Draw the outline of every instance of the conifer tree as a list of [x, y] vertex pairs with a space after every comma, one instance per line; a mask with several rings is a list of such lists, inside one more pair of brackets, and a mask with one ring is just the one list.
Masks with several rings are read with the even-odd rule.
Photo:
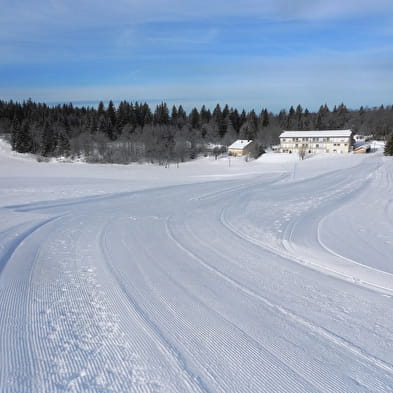
[[187, 117], [187, 115], [185, 111], [182, 106], [181, 104], [178, 109], [178, 119], [182, 121], [184, 123], [186, 121]]
[[56, 144], [57, 144], [55, 153], [57, 154], [55, 155], [60, 155], [69, 156], [70, 152], [70, 143], [66, 136], [62, 133], [60, 133], [57, 135], [57, 139]]
[[171, 124], [173, 125], [177, 125], [178, 113], [178, 111], [175, 105], [173, 105], [171, 113]]
[[105, 132], [109, 139], [112, 140], [116, 139], [117, 134], [116, 129], [116, 112], [115, 107], [112, 100], [110, 100], [108, 106], [107, 110], [106, 123], [106, 128]]
[[[171, 114], [163, 101], [153, 114], [148, 104], [121, 102], [117, 108], [110, 101], [107, 109], [101, 101], [97, 108], [91, 107], [75, 107], [71, 104], [63, 104], [50, 107], [43, 103], [35, 103], [31, 99], [21, 103], [0, 100], [0, 134], [10, 135], [12, 149], [23, 152], [39, 152], [45, 155], [62, 155], [81, 151], [87, 158], [89, 151], [92, 159], [108, 161], [115, 160], [119, 157], [125, 162], [146, 158], [156, 160], [184, 158], [189, 151], [192, 157], [201, 152], [205, 143], [212, 142], [228, 144], [240, 136], [242, 138], [256, 138], [260, 144], [265, 146], [278, 142], [278, 136], [283, 128], [310, 129], [336, 129], [351, 126], [355, 132], [366, 135], [373, 131], [375, 136], [386, 139], [385, 155], [393, 155], [393, 145], [391, 133], [393, 129], [393, 105], [372, 108], [362, 107], [358, 110], [347, 109], [344, 104], [336, 105], [331, 112], [326, 105], [322, 105], [317, 112], [293, 106], [288, 111], [284, 109], [275, 114], [263, 109], [255, 121], [255, 111], [239, 111], [226, 105], [221, 109], [218, 104], [212, 112], [203, 105], [199, 112], [195, 107], [188, 116], [181, 105], [173, 108]], [[117, 151], [113, 150], [115, 145], [108, 142], [119, 137], [124, 131], [124, 135], [116, 146]], [[125, 150], [128, 155], [126, 161], [124, 157]]]
[[240, 117], [238, 112], [237, 109], [233, 109], [235, 110], [231, 110], [229, 116], [231, 123], [236, 133], [239, 133], [240, 127]]
[[224, 121], [224, 118], [223, 113], [219, 104], [217, 104], [213, 112], [213, 113], [212, 117], [217, 127], [219, 136], [221, 138], [225, 135], [226, 131], [226, 125]]
[[387, 139], [386, 144], [385, 142], [384, 155], [387, 156], [393, 156], [393, 132]]
[[96, 115], [94, 114], [92, 114], [89, 123], [90, 126], [88, 132], [91, 134], [95, 134], [97, 132], [98, 128]]
[[301, 105], [299, 104], [296, 108], [296, 126], [298, 130], [301, 130], [303, 127], [303, 109]]
[[265, 108], [262, 112], [262, 125], [263, 127], [267, 127], [268, 126], [270, 122], [269, 119], [269, 115], [267, 109]]
[[153, 115], [149, 106], [147, 103], [142, 104], [144, 105], [140, 105], [140, 109], [142, 117], [142, 126], [149, 124], [151, 124], [153, 120]]
[[127, 102], [126, 101], [122, 101], [119, 105], [117, 109], [115, 117], [116, 121], [116, 128], [120, 131], [126, 125], [129, 112], [129, 106]]
[[193, 129], [197, 129], [199, 126], [200, 120], [200, 116], [198, 110], [195, 108], [193, 108], [191, 112], [190, 117], [191, 126]]
[[154, 124], [166, 125], [169, 124], [169, 111], [166, 103], [163, 102], [157, 106], [155, 110], [153, 118], [154, 120]]
[[13, 150], [16, 150], [16, 144], [17, 136], [19, 132], [20, 128], [20, 124], [17, 118], [15, 116], [12, 123], [11, 134], [11, 146]]
[[206, 109], [205, 105], [203, 105], [200, 112], [200, 118], [202, 125], [205, 124], [209, 123], [210, 119], [211, 119], [211, 115], [210, 110]]
[[54, 151], [56, 144], [55, 136], [52, 128], [49, 124], [47, 120], [44, 125], [41, 137], [41, 147], [40, 149], [43, 156], [51, 156]]
[[138, 125], [137, 120], [135, 107], [133, 103], [132, 102], [129, 106], [128, 116], [127, 118], [128, 122], [132, 129], [135, 129], [137, 126]]
[[228, 105], [226, 104], [222, 112], [222, 116], [224, 120], [229, 114], [230, 112]]
[[28, 121], [26, 119], [18, 131], [16, 135], [15, 144], [15, 149], [17, 152], [24, 153], [31, 152], [32, 150], [33, 143], [29, 125]]
[[104, 103], [101, 101], [100, 100], [97, 111], [99, 117], [100, 116], [101, 116], [105, 114], [105, 110]]
[[247, 119], [247, 115], [244, 109], [243, 109], [240, 115], [239, 122], [239, 130], [241, 126], [245, 123]]
[[113, 126], [116, 124], [116, 112], [114, 104], [112, 100], [110, 100], [108, 106], [107, 113], [107, 117], [108, 117], [110, 121]]

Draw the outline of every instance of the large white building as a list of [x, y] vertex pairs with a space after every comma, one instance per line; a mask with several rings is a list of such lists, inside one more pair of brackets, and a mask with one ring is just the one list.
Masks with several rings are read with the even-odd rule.
[[280, 152], [295, 153], [303, 152], [306, 153], [347, 153], [351, 151], [353, 143], [352, 134], [352, 130], [323, 130], [319, 131], [284, 131], [280, 136]]

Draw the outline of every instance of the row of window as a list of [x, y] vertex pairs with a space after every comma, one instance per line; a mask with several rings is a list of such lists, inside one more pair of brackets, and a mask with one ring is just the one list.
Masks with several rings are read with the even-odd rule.
[[[292, 153], [294, 152], [290, 149], [282, 149], [282, 152], [285, 153]], [[345, 152], [342, 150], [338, 151], [337, 149], [333, 149], [332, 152], [334, 153], [338, 153], [338, 152], [342, 154]], [[329, 149], [325, 149], [324, 152], [329, 153], [330, 151]], [[312, 149], [308, 150], [308, 153], [312, 154], [312, 150], [310, 150]]]
[[306, 138], [308, 137], [300, 138], [296, 137], [294, 138], [281, 138], [282, 142], [344, 142], [349, 139], [346, 138], [341, 138], [321, 137], [314, 137]]
[[[306, 148], [310, 147], [311, 148], [324, 148], [325, 146], [324, 144], [320, 145], [319, 143], [311, 144], [305, 143], [301, 144], [295, 143], [293, 147], [293, 144], [282, 144], [282, 147], [285, 148], [290, 148], [292, 147], [297, 148], [301, 147]], [[349, 145], [346, 143], [342, 144], [338, 143], [335, 143], [332, 145], [336, 147], [343, 146], [347, 147]]]

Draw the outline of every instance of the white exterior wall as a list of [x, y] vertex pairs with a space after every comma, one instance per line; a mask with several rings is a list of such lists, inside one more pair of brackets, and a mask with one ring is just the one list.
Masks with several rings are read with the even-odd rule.
[[253, 146], [254, 148], [255, 143], [252, 141], [247, 141], [247, 143], [243, 146], [239, 147], [233, 146], [236, 144], [232, 144], [232, 145], [228, 147], [228, 153], [234, 156], [242, 156], [251, 153]]
[[347, 153], [351, 151], [351, 137], [286, 137], [284, 138], [280, 138], [280, 152], [287, 152], [298, 153], [301, 148], [307, 153], [309, 152], [314, 153]]
[[228, 153], [233, 156], [241, 156], [245, 154], [244, 149], [238, 149], [230, 148], [229, 150], [228, 148]]

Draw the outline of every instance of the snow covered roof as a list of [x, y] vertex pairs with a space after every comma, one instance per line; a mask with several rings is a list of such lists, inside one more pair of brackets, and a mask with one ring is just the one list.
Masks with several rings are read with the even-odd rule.
[[280, 136], [280, 138], [287, 137], [347, 137], [351, 136], [352, 132], [350, 129], [346, 129], [348, 130], [324, 130], [302, 131], [283, 131], [283, 132]]
[[228, 149], [242, 149], [244, 148], [253, 142], [252, 140], [237, 140], [229, 146]]

